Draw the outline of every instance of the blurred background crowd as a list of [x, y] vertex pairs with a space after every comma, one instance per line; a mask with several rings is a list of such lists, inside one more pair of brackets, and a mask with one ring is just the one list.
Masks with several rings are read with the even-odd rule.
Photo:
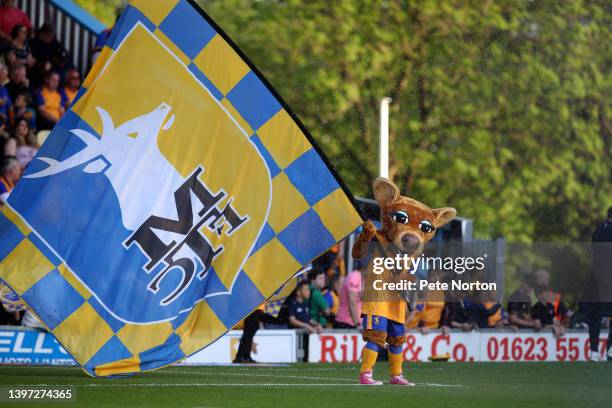
[[14, 0], [2, 0], [0, 11], [0, 152], [1, 156], [0, 175], [0, 203], [5, 203], [8, 195], [18, 181], [23, 171], [35, 155], [48, 133], [64, 114], [74, 99], [81, 85], [81, 77], [79, 71], [73, 66], [71, 57], [65, 47], [57, 40], [55, 27], [47, 23], [35, 28], [31, 25], [29, 17], [15, 5]]

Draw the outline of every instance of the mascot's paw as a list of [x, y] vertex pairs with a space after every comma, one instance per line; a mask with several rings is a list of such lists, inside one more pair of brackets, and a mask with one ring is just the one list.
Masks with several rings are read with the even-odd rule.
[[400, 375], [398, 376], [392, 376], [389, 382], [389, 384], [394, 385], [411, 386], [415, 386], [415, 384], [409, 381], [402, 376], [404, 375]]
[[360, 384], [363, 385], [382, 385], [383, 383], [379, 381], [374, 380], [372, 377], [372, 372], [364, 372], [360, 373]]

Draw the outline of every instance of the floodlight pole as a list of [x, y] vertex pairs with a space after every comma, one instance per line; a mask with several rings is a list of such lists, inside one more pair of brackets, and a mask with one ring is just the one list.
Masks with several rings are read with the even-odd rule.
[[380, 103], [380, 127], [379, 150], [379, 175], [382, 177], [389, 178], [389, 105], [392, 100], [390, 97], [384, 97]]

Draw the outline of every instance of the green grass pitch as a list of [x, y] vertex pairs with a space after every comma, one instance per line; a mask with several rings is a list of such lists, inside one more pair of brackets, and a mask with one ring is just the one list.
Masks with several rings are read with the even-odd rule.
[[[80, 369], [72, 367], [30, 367], [0, 366], [0, 387], [48, 385], [46, 386], [70, 386], [76, 388], [76, 402], [46, 403], [39, 405], [46, 407], [60, 406], [65, 407], [139, 406], [154, 407], [307, 407], [311, 408], [342, 407], [496, 407], [612, 407], [612, 363], [408, 363], [404, 365], [405, 376], [416, 383], [417, 387], [379, 386], [356, 386], [358, 367], [354, 365], [299, 364], [269, 367], [257, 366], [211, 366], [197, 367], [177, 366], [126, 378], [105, 379], [88, 377]], [[386, 363], [376, 365], [375, 377], [381, 380], [388, 380]], [[0, 403], [0, 406], [31, 407], [39, 404], [29, 403]]]

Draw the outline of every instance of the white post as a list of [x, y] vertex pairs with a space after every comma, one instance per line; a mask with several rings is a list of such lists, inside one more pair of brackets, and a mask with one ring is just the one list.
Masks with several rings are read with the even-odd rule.
[[379, 175], [382, 177], [389, 178], [389, 105], [392, 100], [388, 97], [384, 97], [380, 103], [380, 128], [379, 151]]

